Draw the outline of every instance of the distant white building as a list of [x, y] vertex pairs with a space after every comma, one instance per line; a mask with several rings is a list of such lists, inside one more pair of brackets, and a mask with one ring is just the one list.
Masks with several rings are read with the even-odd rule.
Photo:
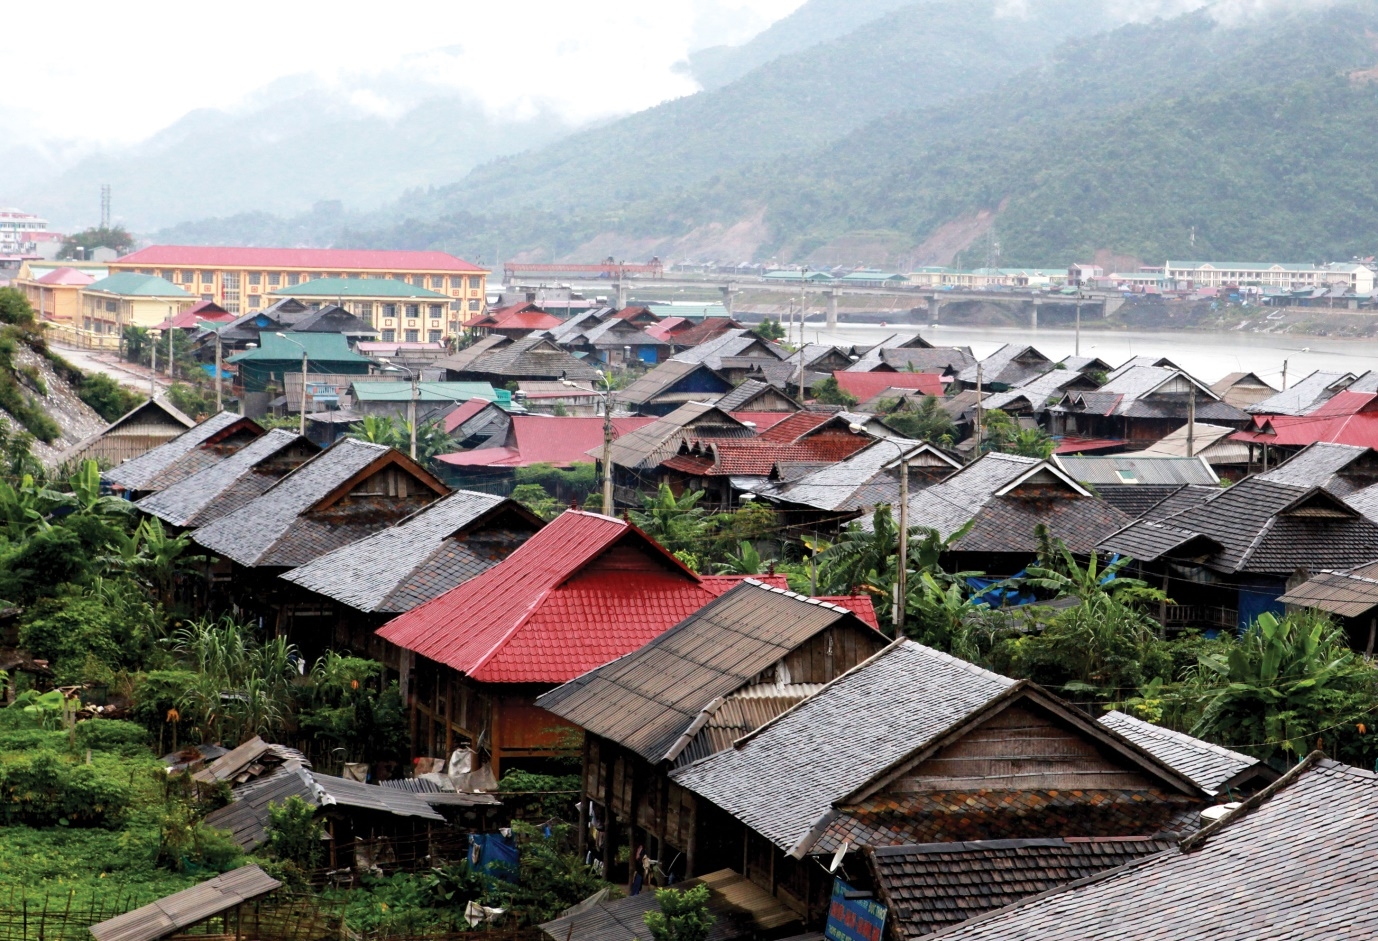
[[50, 241], [47, 220], [15, 208], [0, 208], [0, 253], [15, 254], [34, 251], [36, 243]]
[[1311, 289], [1332, 285], [1346, 285], [1358, 294], [1370, 294], [1374, 291], [1375, 273], [1371, 268], [1361, 264], [1339, 263], [1321, 266], [1310, 264], [1258, 264], [1231, 262], [1169, 262], [1165, 265], [1164, 281], [1170, 287], [1188, 289], [1253, 286], [1293, 291]]

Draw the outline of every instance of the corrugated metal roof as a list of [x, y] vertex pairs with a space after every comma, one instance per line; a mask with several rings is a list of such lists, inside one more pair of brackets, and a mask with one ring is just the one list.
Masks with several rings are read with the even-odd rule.
[[1108, 456], [1087, 456], [1057, 455], [1052, 461], [1077, 481], [1094, 485], [1179, 485], [1183, 484], [1206, 485], [1219, 485], [1219, 478], [1202, 457], [1163, 457], [1125, 454]]
[[1320, 609], [1341, 617], [1354, 618], [1371, 611], [1378, 603], [1378, 580], [1350, 571], [1323, 571], [1302, 584], [1290, 590], [1279, 599], [1281, 603]]
[[[712, 723], [720, 698], [731, 696], [821, 631], [850, 621], [872, 633], [845, 608], [748, 580], [638, 649], [581, 676], [537, 699], [538, 705], [599, 736], [616, 741], [654, 763], [675, 760], [699, 728]], [[772, 694], [763, 694], [757, 712], [773, 714], [769, 695], [798, 700], [798, 695], [772, 687]], [[730, 708], [728, 722], [745, 720], [751, 705], [739, 703]], [[874, 633], [874, 650], [884, 643], [882, 636]]]
[[154, 941], [273, 891], [281, 886], [281, 882], [269, 876], [258, 865], [249, 865], [215, 877], [200, 884], [114, 918], [92, 925], [89, 929], [96, 941]]

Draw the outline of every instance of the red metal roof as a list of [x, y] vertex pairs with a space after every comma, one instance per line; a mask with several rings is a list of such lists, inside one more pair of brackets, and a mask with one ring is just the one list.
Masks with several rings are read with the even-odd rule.
[[154, 245], [119, 258], [114, 264], [158, 266], [319, 269], [324, 273], [342, 269], [378, 271], [448, 271], [468, 273], [487, 273], [484, 269], [444, 252], [301, 248], [257, 248], [247, 247]]
[[1378, 394], [1342, 391], [1308, 414], [1300, 416], [1254, 416], [1255, 429], [1232, 434], [1234, 440], [1287, 446], [1303, 446], [1319, 442], [1333, 443], [1365, 447], [1378, 447]]
[[[513, 415], [511, 438], [516, 447], [488, 448], [437, 456], [437, 460], [458, 467], [500, 466], [517, 467], [546, 462], [559, 467], [590, 462], [587, 452], [603, 444], [603, 417], [563, 417], [536, 415]], [[638, 416], [613, 419], [614, 435], [618, 437], [656, 421], [655, 417]]]
[[491, 403], [487, 399], [479, 398], [473, 398], [463, 403], [444, 417], [444, 430], [448, 433], [454, 432], [459, 425], [476, 415]]
[[622, 520], [570, 510], [547, 525], [495, 567], [389, 622], [378, 631], [379, 637], [487, 683], [563, 683], [638, 648], [699, 609], [725, 590], [723, 581], [710, 587], [637, 529]]
[[96, 279], [84, 271], [70, 267], [65, 266], [56, 269], [34, 280], [37, 283], [46, 285], [67, 286], [85, 286], [93, 283]]
[[771, 573], [746, 576], [732, 575], [700, 575], [702, 582], [706, 588], [720, 596], [737, 585], [744, 579], [749, 578], [773, 588], [789, 590], [788, 578], [783, 574], [775, 574]]
[[469, 326], [493, 329], [515, 329], [546, 330], [560, 325], [563, 321], [531, 303], [523, 303], [495, 309], [473, 323]]
[[729, 412], [733, 418], [745, 424], [749, 423], [755, 427], [758, 434], [762, 434], [769, 429], [797, 413], [791, 412], [739, 411]]
[[915, 390], [927, 395], [941, 396], [944, 392], [944, 386], [940, 374], [919, 372], [855, 372], [837, 371], [832, 374], [841, 390], [863, 401], [870, 399], [891, 388]]

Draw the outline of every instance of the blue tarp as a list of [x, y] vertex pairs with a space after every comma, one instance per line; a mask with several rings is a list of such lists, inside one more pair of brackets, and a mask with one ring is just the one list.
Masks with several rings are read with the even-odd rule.
[[485, 875], [512, 883], [517, 883], [519, 874], [519, 852], [514, 838], [500, 833], [489, 833], [485, 834], [469, 834], [469, 861], [472, 869]]
[[965, 581], [973, 593], [971, 600], [973, 604], [984, 604], [992, 608], [1015, 607], [1030, 604], [1038, 599], [1030, 592], [1021, 591], [1016, 585], [994, 587], [1008, 581], [1018, 580], [1028, 575], [1024, 569], [1020, 572], [1006, 579], [968, 577]]

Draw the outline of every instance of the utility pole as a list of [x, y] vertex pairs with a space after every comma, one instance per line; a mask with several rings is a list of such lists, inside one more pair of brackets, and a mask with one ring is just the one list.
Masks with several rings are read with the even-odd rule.
[[1075, 336], [1074, 355], [1080, 357], [1080, 339], [1081, 309], [1082, 295], [1080, 286], [1078, 286], [1076, 307], [1075, 326]]
[[603, 462], [603, 515], [615, 518], [615, 509], [613, 501], [612, 448], [614, 437], [614, 430], [612, 418], [613, 400], [613, 391], [609, 385], [604, 398], [604, 437], [602, 458]]
[[302, 367], [302, 389], [300, 403], [299, 434], [305, 438], [306, 430], [307, 381], [308, 363], [308, 353], [303, 346]]
[[216, 388], [216, 408], [217, 414], [223, 410], [223, 389], [222, 366], [222, 338], [218, 327], [216, 333], [215, 362]]
[[975, 443], [972, 460], [977, 460], [980, 456], [982, 429], [982, 401], [983, 397], [982, 374], [982, 365], [978, 360], [976, 379], [977, 388], [975, 418]]
[[411, 374], [410, 398], [408, 409], [408, 418], [410, 430], [410, 456], [414, 462], [417, 458], [417, 407], [419, 391], [418, 373], [413, 370]]
[[170, 381], [174, 381], [174, 360], [173, 337], [174, 329], [172, 323], [172, 319], [173, 315], [171, 306], [169, 309], [169, 326], [167, 339], [168, 343], [168, 361], [167, 368]]
[[1282, 391], [1286, 391], [1287, 387], [1288, 360], [1285, 359], [1282, 368]]
[[1194, 446], [1194, 429], [1196, 412], [1195, 393], [1195, 385], [1191, 384], [1190, 390], [1187, 431], [1187, 440], [1186, 445], [1188, 458], [1195, 457]]
[[907, 455], [901, 446], [899, 513], [899, 549], [897, 590], [898, 596], [894, 618], [896, 639], [903, 637], [907, 599], [907, 576], [909, 473]]

